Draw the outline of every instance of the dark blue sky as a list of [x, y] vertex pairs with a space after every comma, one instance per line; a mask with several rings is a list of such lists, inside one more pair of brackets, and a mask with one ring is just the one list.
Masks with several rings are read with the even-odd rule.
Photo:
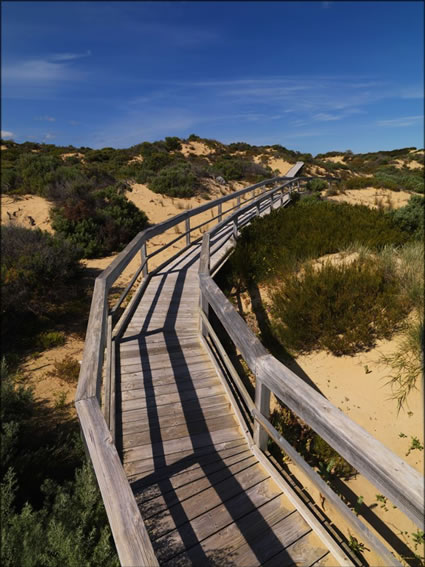
[[185, 137], [192, 133], [226, 142], [243, 140], [257, 145], [278, 143], [293, 149], [315, 153], [349, 148], [356, 152], [410, 146], [423, 147], [423, 2], [70, 2], [2, 2], [2, 135], [20, 142], [27, 140], [92, 147], [126, 147], [145, 140], [151, 141], [173, 135]]

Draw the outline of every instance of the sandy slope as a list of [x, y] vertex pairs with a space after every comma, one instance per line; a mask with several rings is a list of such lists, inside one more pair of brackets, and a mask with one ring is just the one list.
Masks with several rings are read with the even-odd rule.
[[51, 204], [45, 199], [41, 197], [33, 195], [14, 196], [6, 195], [1, 195], [1, 224], [11, 224], [24, 226], [28, 228], [39, 228], [49, 232], [53, 232], [50, 224], [49, 215]]
[[278, 170], [280, 175], [284, 175], [293, 165], [282, 158], [276, 158], [272, 156], [265, 154], [261, 154], [254, 157], [255, 163], [263, 164], [264, 163], [270, 167], [273, 171]]
[[324, 158], [324, 161], [329, 161], [334, 163], [338, 163], [345, 164], [344, 157], [346, 156], [342, 155], [338, 155], [336, 156], [332, 156]]
[[182, 143], [182, 147], [179, 151], [186, 157], [191, 154], [198, 156], [207, 156], [215, 151], [210, 148], [204, 143], [199, 141], [190, 141], [192, 142]]
[[[350, 190], [346, 190], [344, 194], [340, 194], [333, 196], [325, 197], [330, 200], [340, 202], [346, 202], [352, 204], [362, 204], [374, 208], [381, 206], [385, 208], [399, 208], [405, 206], [411, 196], [411, 193], [404, 191], [397, 192], [386, 189], [377, 189], [372, 187], [368, 187], [363, 189]], [[322, 196], [326, 196], [326, 191], [322, 192]]]

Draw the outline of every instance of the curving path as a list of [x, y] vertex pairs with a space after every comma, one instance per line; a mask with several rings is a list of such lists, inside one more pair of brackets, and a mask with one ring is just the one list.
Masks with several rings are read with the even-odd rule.
[[[160, 564], [170, 566], [208, 566], [300, 565], [304, 567], [321, 565], [328, 558], [328, 551], [281, 491], [251, 451], [220, 379], [199, 335], [199, 293], [198, 274], [200, 247], [197, 243], [152, 278], [118, 346], [117, 375], [117, 445], [121, 453], [124, 467]], [[228, 227], [215, 237], [216, 249], [228, 232]], [[215, 255], [215, 260], [226, 251], [223, 246]]]

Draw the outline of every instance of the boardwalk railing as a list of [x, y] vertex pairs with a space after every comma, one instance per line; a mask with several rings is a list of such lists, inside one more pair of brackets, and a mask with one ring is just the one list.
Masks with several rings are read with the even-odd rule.
[[[204, 234], [203, 238], [199, 274], [201, 296], [200, 301], [200, 326], [205, 345], [217, 363], [217, 369], [223, 368], [234, 388], [228, 388], [229, 395], [253, 450], [277, 481], [274, 468], [264, 454], [269, 437], [281, 448], [343, 516], [356, 531], [383, 559], [386, 565], [401, 565], [387, 548], [351, 510], [331, 488], [273, 426], [269, 418], [271, 392], [288, 407], [375, 486], [383, 495], [387, 497], [419, 527], [424, 528], [424, 487], [421, 475], [338, 409], [325, 398], [270, 354], [259, 341], [211, 277], [211, 272], [216, 268], [210, 265], [212, 253], [210, 243], [215, 235], [228, 223], [233, 223], [235, 237], [240, 218], [243, 222], [260, 213], [261, 205], [268, 199], [273, 202], [277, 192], [276, 188], [238, 210]], [[231, 361], [212, 324], [211, 311], [216, 316], [238, 351], [255, 377], [255, 403], [252, 399]], [[329, 539], [312, 516], [298, 503], [299, 511], [325, 543], [330, 544]], [[288, 496], [297, 507], [296, 498], [289, 485], [285, 487]], [[345, 557], [339, 557], [342, 564], [347, 564]], [[252, 424], [246, 418], [250, 413], [252, 417]], [[330, 548], [338, 558], [338, 550]], [[252, 427], [254, 435], [249, 434]]]
[[[201, 231], [213, 222], [221, 223], [224, 215], [238, 210], [241, 206], [241, 199], [255, 207], [259, 206], [258, 191], [267, 199], [274, 198], [280, 192], [283, 199], [283, 193], [299, 188], [306, 178], [293, 178], [289, 171], [287, 176], [273, 178], [235, 192], [185, 212], [140, 232], [102, 273], [96, 278], [92, 300], [80, 373], [75, 402], [83, 436], [97, 478], [121, 564], [127, 566], [158, 565], [150, 540], [123, 468], [115, 443], [115, 347], [117, 339], [121, 336], [152, 275], [157, 272], [165, 265], [203, 237], [193, 238], [194, 231]], [[140, 254], [140, 265], [116, 303], [110, 308], [109, 298], [112, 287], [136, 254]], [[158, 249], [148, 253], [147, 245], [152, 238], [184, 222], [185, 231]], [[153, 271], [149, 273], [149, 261], [158, 254], [167, 249], [184, 238], [184, 247]], [[215, 209], [216, 215], [193, 226], [190, 221], [203, 213]], [[124, 310], [124, 302], [129, 299], [131, 291], [137, 288]], [[230, 208], [223, 210], [223, 205], [231, 200]], [[294, 165], [293, 171], [298, 171], [302, 164]], [[268, 187], [274, 187], [271, 193]]]

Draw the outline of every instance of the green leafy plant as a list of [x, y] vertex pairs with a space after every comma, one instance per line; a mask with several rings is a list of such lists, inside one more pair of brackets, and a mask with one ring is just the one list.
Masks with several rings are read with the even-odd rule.
[[411, 437], [411, 443], [409, 448], [406, 454], [407, 457], [413, 450], [417, 450], [422, 451], [424, 448], [422, 444], [416, 436], [412, 436], [414, 437]]

